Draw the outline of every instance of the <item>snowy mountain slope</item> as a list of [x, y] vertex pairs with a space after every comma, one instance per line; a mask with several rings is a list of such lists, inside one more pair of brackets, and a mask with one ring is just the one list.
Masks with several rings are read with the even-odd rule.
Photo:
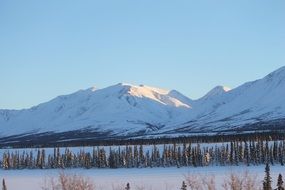
[[116, 85], [99, 90], [92, 88], [86, 90], [82, 90], [72, 94], [64, 96], [60, 96], [48, 102], [26, 110], [15, 111], [1, 110], [0, 115], [1, 136], [15, 134], [54, 131], [58, 132], [76, 130], [83, 128], [100, 128], [101, 131], [111, 130], [117, 133], [125, 133], [134, 132], [142, 130], [148, 130], [148, 127], [153, 127], [152, 130], [156, 130], [166, 122], [183, 114], [190, 106], [176, 98], [168, 95], [169, 91], [145, 86], [138, 86], [120, 83]]
[[[0, 110], [0, 136], [5, 137], [13, 135], [42, 134], [46, 132], [70, 134], [69, 132], [76, 131], [74, 136], [78, 136], [77, 132], [84, 129], [84, 135], [94, 132], [100, 134], [104, 138], [120, 136], [139, 136], [143, 137], [147, 135], [166, 135], [188, 134], [194, 132], [200, 132], [204, 133], [238, 129], [245, 130], [259, 122], [267, 123], [285, 119], [285, 67], [283, 67], [256, 81], [246, 83], [232, 90], [223, 86], [217, 86], [200, 99], [193, 100], [174, 90], [170, 91], [143, 85], [133, 85], [120, 83], [116, 85], [101, 89], [90, 88], [86, 90], [81, 90], [72, 94], [58, 97], [50, 101], [28, 109], [20, 110]], [[66, 137], [59, 137], [64, 140]]]
[[194, 101], [191, 99], [187, 97], [179, 92], [175, 90], [170, 90], [172, 91], [169, 91], [168, 95], [173, 98], [177, 99], [183, 103], [189, 106], [190, 108], [191, 106], [192, 105]]
[[191, 112], [188, 117], [184, 119], [184, 124], [176, 123], [164, 128], [165, 131], [169, 130], [173, 130], [173, 128], [186, 128], [194, 130], [215, 130], [213, 129], [221, 130], [239, 127], [250, 124], [253, 124], [262, 121], [268, 121], [285, 118], [285, 67], [283, 67], [256, 81], [246, 83], [232, 90], [226, 89], [220, 86], [213, 89], [208, 94], [194, 102]]
[[217, 96], [223, 95], [224, 94], [230, 91], [231, 89], [229, 87], [223, 86], [217, 86], [215, 87], [211, 90], [204, 96], [199, 100], [201, 100], [205, 101], [207, 99], [212, 99], [216, 97]]

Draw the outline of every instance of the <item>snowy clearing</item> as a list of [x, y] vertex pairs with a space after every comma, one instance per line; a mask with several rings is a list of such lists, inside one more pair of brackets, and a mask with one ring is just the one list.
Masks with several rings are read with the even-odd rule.
[[[96, 189], [108, 190], [112, 190], [119, 187], [123, 187], [128, 181], [134, 189], [138, 187], [144, 187], [144, 189], [160, 190], [164, 189], [171, 190], [176, 190], [180, 188], [182, 182], [185, 178], [185, 175], [191, 174], [200, 175], [214, 176], [217, 184], [222, 184], [227, 177], [232, 173], [241, 174], [247, 171], [252, 175], [256, 175], [257, 179], [261, 185], [264, 175], [264, 166], [252, 166], [248, 167], [244, 166], [222, 167], [203, 167], [195, 168], [191, 167], [175, 168], [154, 168], [132, 169], [67, 169], [63, 171], [67, 174], [73, 174], [82, 175], [90, 178], [96, 185]], [[9, 190], [27, 189], [32, 190], [40, 190], [44, 182], [44, 179], [50, 177], [57, 177], [57, 176], [61, 170], [52, 170], [0, 170], [0, 178], [5, 177], [7, 186]], [[271, 174], [273, 178], [273, 187], [275, 186], [276, 180], [279, 173], [284, 174], [284, 167], [279, 165], [271, 166]]]

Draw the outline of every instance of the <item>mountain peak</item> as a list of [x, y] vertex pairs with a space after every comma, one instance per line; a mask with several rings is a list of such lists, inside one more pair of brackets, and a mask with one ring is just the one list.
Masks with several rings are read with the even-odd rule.
[[280, 77], [284, 78], [285, 76], [285, 66], [282, 67], [272, 72], [265, 77], [266, 78]]
[[167, 90], [155, 87], [148, 86], [143, 84], [137, 85], [126, 83], [119, 83], [113, 86], [107, 87], [108, 88], [116, 88], [123, 89], [127, 90], [124, 92], [132, 93], [130, 92], [142, 94], [147, 94], [151, 92], [155, 92], [156, 93], [165, 95], [169, 93], [169, 90]]
[[97, 88], [98, 87], [94, 86], [89, 89], [93, 92], [97, 90]]
[[222, 95], [222, 94], [226, 93], [231, 90], [229, 87], [219, 85], [215, 87], [211, 90], [204, 96], [200, 99], [206, 99], [210, 98], [214, 96]]
[[115, 85], [113, 86], [136, 86], [129, 83], [121, 82]]
[[108, 95], [112, 94], [113, 97], [116, 97], [130, 99], [139, 98], [141, 102], [143, 98], [144, 99], [147, 99], [156, 102], [165, 106], [166, 105], [172, 107], [184, 107], [188, 108], [191, 107], [190, 104], [190, 99], [189, 99], [180, 93], [176, 91], [176, 95], [169, 95], [170, 91], [168, 90], [163, 89], [149, 86], [141, 84], [142, 85], [136, 85], [125, 83], [118, 83], [118, 84], [111, 86], [101, 90], [104, 94], [108, 94]]

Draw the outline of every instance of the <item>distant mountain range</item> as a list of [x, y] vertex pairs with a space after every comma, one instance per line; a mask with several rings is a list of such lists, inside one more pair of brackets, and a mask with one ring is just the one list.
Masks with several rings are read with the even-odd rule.
[[[51, 140], [62, 141], [81, 139], [145, 138], [161, 136], [185, 136], [195, 134], [214, 134], [224, 132], [250, 132], [260, 130], [282, 129], [285, 128], [285, 66], [260, 79], [252, 82], [248, 82], [234, 89], [230, 89], [223, 86], [217, 86], [200, 99], [194, 100], [187, 97], [175, 90], [170, 91], [143, 85], [134, 85], [122, 83], [102, 89], [90, 88], [85, 90], [81, 90], [69, 95], [60, 96], [50, 101], [28, 109], [18, 110], [0, 110], [0, 143], [15, 141], [15, 142], [28, 141], [32, 138], [36, 138], [47, 141]], [[56, 139], [50, 137], [57, 137]]]

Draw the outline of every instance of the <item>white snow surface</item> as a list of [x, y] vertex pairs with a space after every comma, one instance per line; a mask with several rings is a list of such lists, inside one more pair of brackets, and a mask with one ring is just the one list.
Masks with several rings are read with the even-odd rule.
[[175, 90], [165, 90], [144, 85], [134, 85], [122, 83], [102, 89], [92, 88], [85, 90], [81, 90], [69, 95], [60, 96], [50, 101], [28, 109], [20, 110], [0, 110], [0, 134], [2, 137], [12, 135], [31, 133], [50, 132], [48, 131], [58, 132], [69, 131], [87, 128], [102, 131], [112, 131], [113, 133], [122, 135], [144, 131], [148, 134], [162, 133], [184, 127], [190, 127], [191, 130], [200, 130], [227, 129], [261, 121], [267, 121], [285, 118], [285, 67], [283, 67], [256, 81], [246, 83], [232, 90], [223, 86], [217, 86], [200, 99], [192, 100], [179, 92]]
[[226, 93], [231, 90], [229, 87], [223, 86], [216, 86], [216, 87], [209, 91], [206, 95], [201, 98], [201, 99], [205, 100], [206, 99], [210, 99], [215, 97]]
[[[124, 189], [126, 183], [130, 183], [131, 189], [162, 190], [176, 190], [181, 188], [182, 180], [183, 182], [188, 175], [206, 177], [206, 178], [214, 176], [215, 182], [218, 189], [222, 189], [221, 187], [231, 174], [235, 174], [242, 177], [245, 172], [248, 172], [251, 177], [255, 177], [257, 184], [262, 187], [262, 181], [264, 177], [264, 165], [258, 166], [229, 166], [221, 167], [215, 166], [192, 168], [194, 167], [170, 168], [147, 168], [135, 169], [137, 168], [129, 169], [65, 169], [64, 173], [68, 175], [76, 175], [83, 176], [91, 181], [95, 184], [95, 188], [99, 190], [103, 190]], [[62, 170], [53, 169], [45, 170], [35, 169], [37, 170], [0, 170], [0, 177], [5, 179], [8, 190], [17, 190], [21, 189], [38, 190], [42, 189], [46, 181], [48, 181], [52, 178], [56, 178]], [[272, 187], [276, 188], [277, 178], [280, 172], [284, 177], [284, 166], [276, 165], [271, 167]]]

